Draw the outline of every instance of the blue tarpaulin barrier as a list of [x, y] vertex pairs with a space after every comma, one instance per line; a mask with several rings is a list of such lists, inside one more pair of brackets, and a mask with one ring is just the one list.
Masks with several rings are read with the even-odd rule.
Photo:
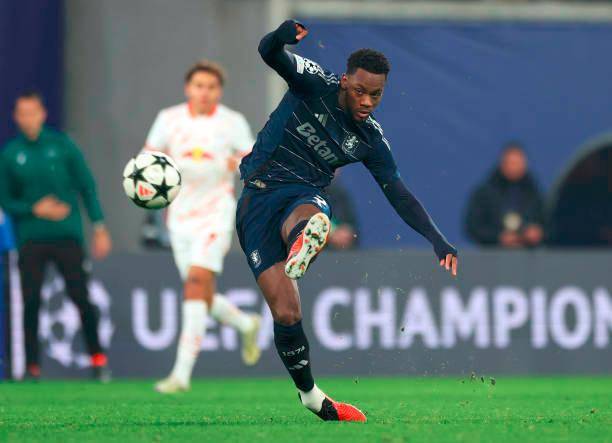
[[[424, 203], [450, 240], [461, 245], [467, 242], [462, 229], [464, 210], [470, 190], [489, 173], [505, 141], [520, 140], [526, 145], [532, 167], [543, 188], [547, 189], [581, 145], [587, 140], [612, 129], [612, 24], [507, 22], [373, 22], [305, 20], [311, 34], [294, 50], [338, 73], [344, 72], [347, 55], [360, 47], [371, 47], [384, 52], [391, 61], [392, 69], [382, 104], [375, 115], [382, 124], [404, 178], [409, 186]], [[398, 247], [424, 244], [395, 214], [363, 166], [346, 167], [340, 178], [355, 199], [362, 229], [362, 245], [366, 247]]]
[[50, 1], [30, 0], [0, 0], [0, 147], [16, 132], [12, 120], [12, 112], [15, 98], [20, 93], [31, 90], [35, 90], [44, 96], [49, 115], [48, 122], [51, 126], [59, 127], [61, 120], [63, 89], [63, 0]]

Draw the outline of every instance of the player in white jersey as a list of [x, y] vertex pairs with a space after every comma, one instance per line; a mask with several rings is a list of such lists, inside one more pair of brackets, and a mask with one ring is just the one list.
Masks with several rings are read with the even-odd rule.
[[165, 152], [176, 161], [182, 176], [182, 190], [168, 210], [168, 226], [174, 258], [184, 283], [184, 297], [182, 313], [182, 327], [175, 364], [170, 375], [156, 384], [155, 389], [163, 394], [189, 390], [191, 374], [205, 333], [207, 313], [217, 320], [234, 327], [242, 334], [242, 357], [245, 364], [254, 365], [261, 355], [256, 340], [260, 325], [259, 315], [243, 313], [222, 295], [216, 292], [216, 275], [222, 271], [224, 258], [230, 247], [234, 226], [236, 203], [233, 186], [236, 170], [241, 158], [250, 152], [254, 142], [249, 126], [244, 116], [220, 103], [225, 77], [222, 68], [214, 62], [202, 61], [193, 66], [185, 76], [185, 94], [187, 102], [160, 111], [148, 135], [144, 149]]

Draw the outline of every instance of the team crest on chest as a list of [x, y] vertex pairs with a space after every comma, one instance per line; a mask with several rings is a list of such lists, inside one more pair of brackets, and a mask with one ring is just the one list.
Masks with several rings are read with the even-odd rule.
[[17, 163], [20, 165], [20, 166], [25, 164], [27, 159], [27, 157], [25, 153], [20, 151], [16, 158]]
[[347, 132], [347, 134], [342, 143], [341, 147], [343, 151], [344, 152], [349, 155], [352, 155], [354, 152], [359, 143], [359, 141], [358, 137], [354, 134], [350, 132]]

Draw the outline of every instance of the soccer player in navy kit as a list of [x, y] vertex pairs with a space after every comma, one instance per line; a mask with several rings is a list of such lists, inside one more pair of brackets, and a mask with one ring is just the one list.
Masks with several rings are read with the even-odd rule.
[[321, 68], [317, 63], [286, 51], [284, 45], [297, 43], [309, 33], [302, 24], [288, 19], [260, 41], [259, 51], [264, 61], [286, 80], [290, 88], [259, 134], [251, 154], [243, 159], [240, 169], [245, 186], [237, 208], [237, 228], [239, 239], [252, 271], [273, 315], [275, 344], [279, 355], [296, 385], [301, 403], [324, 420], [351, 421], [366, 421], [365, 415], [354, 406], [334, 401], [318, 388], [312, 375], [308, 341], [302, 328], [300, 302], [296, 280], [303, 276], [312, 261], [325, 245], [329, 232], [331, 211], [323, 190], [332, 180], [335, 169], [350, 163], [361, 162], [366, 166], [395, 210], [405, 222], [431, 242], [440, 265], [456, 276], [457, 270], [457, 250], [445, 239], [420, 203], [404, 185], [381, 127], [371, 114], [381, 101], [390, 66], [384, 55], [371, 49], [360, 49], [349, 56], [346, 73], [340, 77]]

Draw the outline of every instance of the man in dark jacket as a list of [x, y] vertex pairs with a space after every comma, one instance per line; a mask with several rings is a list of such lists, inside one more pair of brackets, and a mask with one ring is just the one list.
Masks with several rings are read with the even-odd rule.
[[470, 238], [478, 244], [492, 246], [497, 245], [508, 248], [534, 247], [540, 244], [544, 237], [543, 226], [543, 208], [542, 197], [534, 179], [528, 171], [526, 155], [521, 145], [517, 143], [508, 143], [502, 152], [499, 164], [486, 181], [479, 186], [471, 195], [468, 206], [465, 223], [467, 232]]

